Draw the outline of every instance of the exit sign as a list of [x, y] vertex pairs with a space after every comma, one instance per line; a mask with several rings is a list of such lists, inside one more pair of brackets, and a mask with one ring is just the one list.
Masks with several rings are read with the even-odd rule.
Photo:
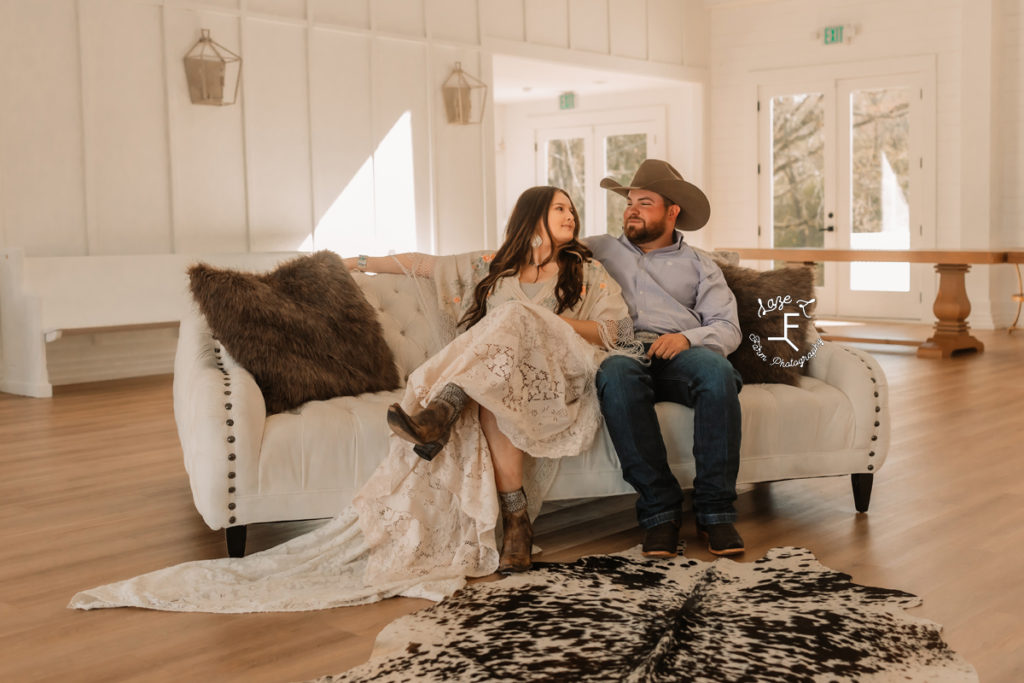
[[565, 92], [559, 95], [559, 109], [562, 110], [574, 109], [575, 105], [575, 94], [572, 92]]
[[824, 43], [825, 45], [843, 43], [844, 26], [839, 25], [837, 26], [828, 26], [823, 29]]

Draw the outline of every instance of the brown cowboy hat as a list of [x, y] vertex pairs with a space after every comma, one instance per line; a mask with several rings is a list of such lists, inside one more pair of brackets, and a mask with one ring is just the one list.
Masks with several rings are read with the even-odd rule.
[[600, 182], [601, 187], [627, 197], [630, 190], [646, 190], [660, 194], [679, 206], [681, 210], [676, 218], [675, 227], [685, 231], [698, 230], [708, 222], [710, 215], [710, 206], [708, 198], [698, 187], [684, 180], [679, 172], [666, 161], [655, 159], [648, 159], [643, 161], [636, 172], [629, 186], [622, 185], [613, 178], [607, 177]]

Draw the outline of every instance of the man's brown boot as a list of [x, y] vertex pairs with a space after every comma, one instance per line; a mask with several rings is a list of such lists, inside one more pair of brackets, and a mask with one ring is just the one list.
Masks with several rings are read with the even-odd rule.
[[449, 437], [451, 429], [461, 413], [468, 399], [464, 391], [457, 385], [449, 383], [442, 390], [424, 409], [410, 416], [396, 403], [390, 406], [387, 413], [387, 421], [393, 432], [400, 437], [415, 444], [414, 451], [422, 458], [429, 461], [443, 448]]
[[532, 527], [527, 508], [525, 492], [521, 488], [512, 492], [499, 492], [503, 530], [503, 539], [497, 572], [504, 574], [528, 571], [532, 566]]

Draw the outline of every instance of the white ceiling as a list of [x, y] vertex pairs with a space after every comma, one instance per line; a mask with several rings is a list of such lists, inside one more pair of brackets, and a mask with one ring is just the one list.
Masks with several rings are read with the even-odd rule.
[[495, 54], [493, 58], [494, 101], [499, 104], [549, 99], [554, 102], [562, 92], [572, 91], [578, 95], [590, 95], [668, 87], [678, 87], [679, 81], [662, 78], [638, 75], [625, 72], [602, 71], [579, 66], [535, 60], [505, 55]]

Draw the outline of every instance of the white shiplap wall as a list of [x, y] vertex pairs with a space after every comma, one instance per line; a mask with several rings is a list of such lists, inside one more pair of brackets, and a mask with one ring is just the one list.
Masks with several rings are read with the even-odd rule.
[[[994, 173], [998, 190], [996, 205], [993, 212], [993, 222], [1000, 229], [997, 238], [1000, 244], [1024, 248], [1024, 0], [1000, 0], [996, 3], [997, 25], [996, 45], [995, 112], [993, 119], [997, 138]], [[1012, 321], [1017, 314], [1017, 305], [1010, 300], [1007, 293], [1020, 291], [1016, 276], [1009, 267], [1004, 267], [1000, 278], [993, 278], [991, 293], [993, 301], [1001, 311], [1000, 320]]]
[[[602, 57], [640, 73], [664, 71], [665, 67], [704, 66], [705, 11], [698, 0], [110, 0], [2, 0], [0, 8], [0, 198], [0, 247], [23, 247], [28, 255], [78, 255], [271, 251], [329, 247], [351, 252], [414, 248], [448, 254], [493, 244], [496, 225], [492, 105], [483, 126], [447, 125], [439, 89], [455, 63], [487, 80], [493, 40], [526, 56], [536, 49], [544, 60], [590, 63]], [[189, 102], [181, 60], [202, 28], [209, 28], [214, 39], [243, 56], [243, 83], [240, 103], [229, 107], [194, 106]], [[57, 384], [116, 376], [86, 354], [130, 346], [134, 337], [122, 344], [73, 342], [51, 345]], [[169, 371], [168, 359], [146, 365], [153, 372]]]

